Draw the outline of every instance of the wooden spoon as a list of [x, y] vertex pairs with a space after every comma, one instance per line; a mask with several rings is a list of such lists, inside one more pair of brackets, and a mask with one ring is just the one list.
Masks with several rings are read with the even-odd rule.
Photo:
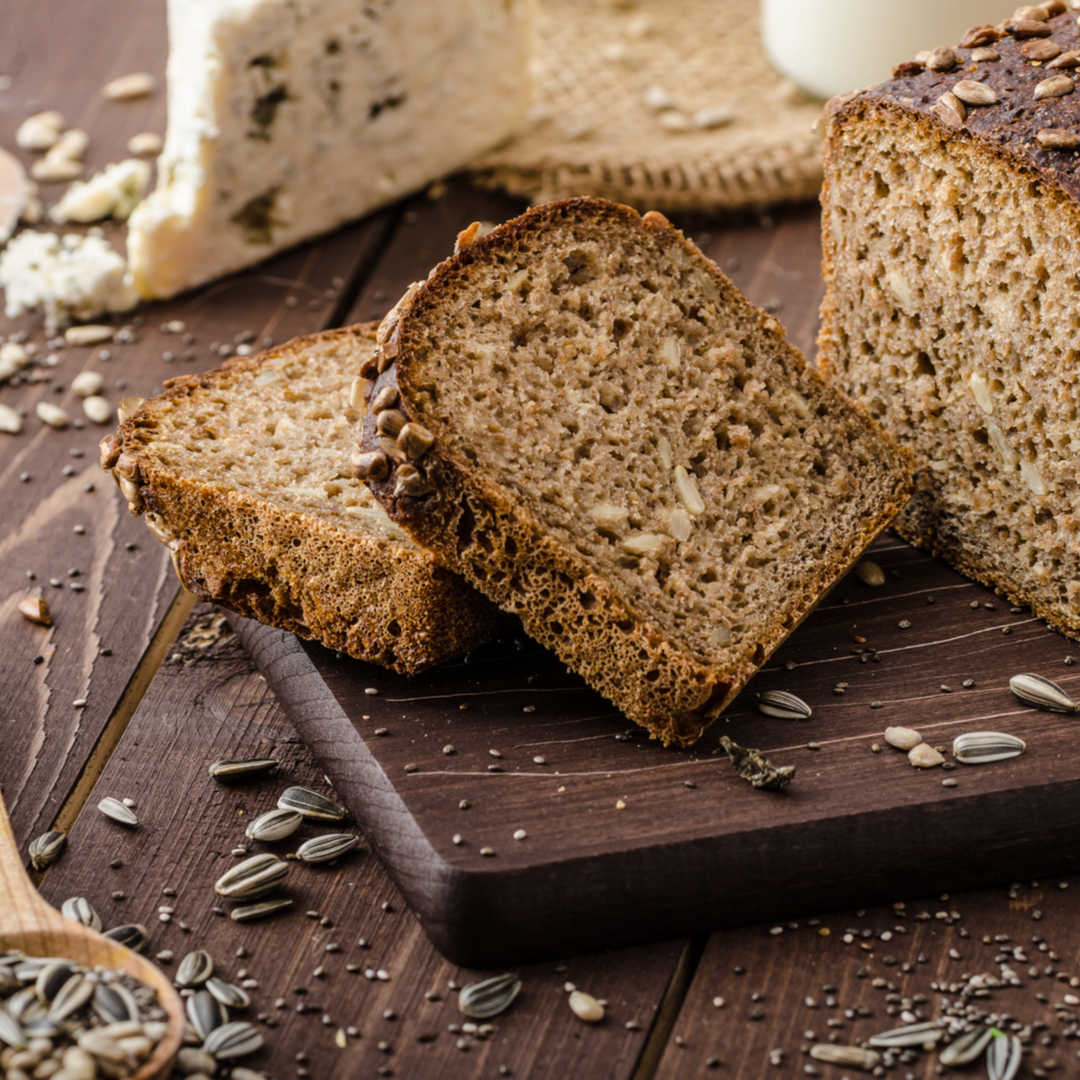
[[129, 1080], [162, 1080], [167, 1076], [180, 1045], [184, 1027], [184, 1014], [180, 999], [167, 978], [152, 963], [123, 946], [63, 916], [44, 901], [25, 873], [3, 802], [0, 795], [0, 953], [15, 948], [30, 956], [51, 956], [69, 959], [88, 968], [103, 966], [129, 975], [152, 988], [168, 1019], [168, 1031], [147, 1060]]

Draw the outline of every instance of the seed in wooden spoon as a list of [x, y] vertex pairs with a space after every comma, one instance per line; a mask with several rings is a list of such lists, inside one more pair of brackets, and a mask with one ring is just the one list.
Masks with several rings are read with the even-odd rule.
[[94, 997], [95, 981], [85, 972], [76, 972], [70, 976], [52, 1000], [48, 1012], [48, 1019], [59, 1023], [66, 1020], [85, 1006]]
[[49, 831], [34, 839], [29, 845], [28, 852], [31, 864], [35, 870], [40, 871], [45, 869], [57, 861], [65, 846], [67, 838], [66, 834], [60, 831]]
[[113, 821], [130, 828], [138, 828], [139, 820], [133, 811], [120, 800], [113, 797], [105, 797], [98, 804], [98, 808], [101, 813]]
[[907, 752], [913, 749], [923, 742], [921, 734], [917, 731], [908, 727], [892, 726], [885, 729], [883, 737], [887, 744], [897, 749]]
[[286, 789], [278, 799], [278, 808], [283, 809], [294, 810], [310, 820], [343, 820], [347, 815], [347, 810], [339, 804], [318, 793], [303, 787], [294, 786]]
[[583, 991], [576, 989], [569, 994], [568, 1003], [571, 1010], [579, 1019], [589, 1023], [597, 1023], [603, 1020], [605, 1015], [605, 1010], [602, 1004], [593, 996]]
[[138, 1006], [131, 992], [121, 983], [99, 983], [95, 991], [93, 1004], [94, 1010], [106, 1024], [138, 1019]]

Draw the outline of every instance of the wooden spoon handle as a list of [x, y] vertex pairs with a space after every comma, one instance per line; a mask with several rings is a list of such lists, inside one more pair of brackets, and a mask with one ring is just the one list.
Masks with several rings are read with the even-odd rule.
[[25, 872], [1, 793], [0, 796], [0, 930], [12, 930], [25, 922], [27, 916], [35, 917], [39, 920], [52, 914], [29, 879]]

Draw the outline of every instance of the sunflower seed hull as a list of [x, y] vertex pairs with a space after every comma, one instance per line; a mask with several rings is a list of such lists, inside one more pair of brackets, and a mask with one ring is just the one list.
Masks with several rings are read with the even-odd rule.
[[1078, 708], [1077, 703], [1058, 685], [1045, 677], [1031, 673], [1012, 676], [1009, 682], [1010, 689], [1017, 698], [1026, 704], [1048, 711], [1066, 713], [1076, 712]]
[[966, 1065], [976, 1060], [983, 1052], [993, 1037], [993, 1031], [989, 1028], [982, 1028], [970, 1032], [962, 1036], [941, 1050], [938, 1056], [941, 1064], [950, 1067]]
[[272, 843], [289, 837], [299, 828], [303, 821], [303, 816], [293, 810], [279, 808], [261, 814], [250, 822], [245, 832], [248, 839], [266, 843]]
[[262, 1047], [263, 1038], [256, 1028], [248, 1022], [240, 1021], [226, 1024], [213, 1031], [204, 1041], [203, 1049], [220, 1061], [229, 1060], [249, 1055]]
[[777, 718], [798, 720], [812, 718], [812, 709], [803, 699], [789, 692], [772, 690], [763, 692], [759, 696], [757, 702], [757, 708], [760, 713]]
[[285, 810], [293, 810], [311, 820], [323, 820], [338, 821], [347, 817], [347, 810], [339, 804], [314, 791], [301, 787], [290, 787], [284, 791], [278, 800], [278, 808]]
[[466, 1016], [476, 1019], [486, 1019], [501, 1014], [514, 1002], [522, 987], [521, 979], [515, 974], [505, 973], [479, 981], [462, 988], [458, 997], [459, 1010]]
[[206, 982], [205, 989], [223, 1005], [231, 1009], [240, 1009], [247, 1008], [250, 1004], [250, 998], [246, 991], [242, 988], [226, 982], [216, 977], [211, 977]]
[[182, 960], [177, 970], [175, 982], [181, 987], [193, 987], [200, 986], [210, 978], [214, 970], [214, 963], [210, 954], [204, 950], [196, 950], [186, 955]]
[[312, 838], [301, 844], [296, 853], [297, 857], [307, 863], [320, 863], [332, 861], [338, 858], [360, 845], [360, 837], [353, 834], [328, 834]]
[[98, 809], [103, 815], [120, 824], [130, 828], [136, 828], [140, 825], [136, 814], [120, 800], [112, 797], [107, 797], [98, 802]]
[[102, 923], [100, 917], [87, 900], [82, 897], [73, 897], [64, 901], [61, 906], [61, 914], [66, 918], [98, 932], [102, 931]]
[[813, 1059], [826, 1063], [868, 1071], [874, 1070], [880, 1062], [882, 1056], [875, 1051], [852, 1046], [847, 1046], [831, 1044], [816, 1044], [810, 1048], [810, 1055]]
[[260, 758], [239, 760], [225, 759], [213, 762], [208, 767], [209, 774], [212, 778], [223, 781], [252, 777], [268, 772], [277, 767], [278, 763], [277, 759]]
[[944, 1030], [939, 1026], [937, 1021], [927, 1021], [889, 1030], [872, 1037], [868, 1040], [871, 1047], [886, 1048], [897, 1047], [922, 1046], [935, 1043], [943, 1036]]
[[259, 854], [243, 861], [230, 869], [215, 884], [215, 891], [220, 895], [233, 899], [253, 899], [272, 890], [288, 872], [288, 865], [271, 854]]
[[134, 951], [140, 951], [145, 947], [148, 937], [146, 927], [140, 924], [125, 924], [104, 932], [104, 936]]
[[65, 847], [67, 838], [65, 833], [58, 831], [50, 831], [36, 838], [29, 846], [28, 852], [33, 869], [40, 871], [45, 869], [54, 863], [59, 857]]
[[206, 990], [200, 990], [186, 999], [185, 1009], [189, 1023], [201, 1039], [206, 1040], [214, 1031], [229, 1023], [229, 1013], [224, 1005]]
[[1018, 737], [1003, 733], [991, 732], [969, 732], [957, 736], [953, 742], [952, 752], [957, 761], [971, 765], [983, 764], [1019, 756], [1026, 750], [1026, 743]]
[[995, 1033], [987, 1049], [986, 1062], [988, 1080], [1012, 1080], [1017, 1074], [1022, 1062], [1023, 1048], [1018, 1036]]
[[230, 917], [233, 921], [240, 922], [250, 921], [270, 915], [289, 907], [295, 902], [289, 898], [277, 898], [274, 899], [236, 907], [230, 913]]

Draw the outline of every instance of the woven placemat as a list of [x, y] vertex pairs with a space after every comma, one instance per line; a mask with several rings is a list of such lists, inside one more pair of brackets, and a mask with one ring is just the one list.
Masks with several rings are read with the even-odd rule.
[[481, 183], [541, 202], [574, 195], [604, 196], [645, 208], [675, 211], [733, 209], [816, 197], [821, 181], [820, 136], [812, 132], [822, 108], [773, 68], [761, 43], [757, 4], [738, 0], [538, 0], [534, 70], [536, 94], [530, 130], [485, 155], [473, 166]]

